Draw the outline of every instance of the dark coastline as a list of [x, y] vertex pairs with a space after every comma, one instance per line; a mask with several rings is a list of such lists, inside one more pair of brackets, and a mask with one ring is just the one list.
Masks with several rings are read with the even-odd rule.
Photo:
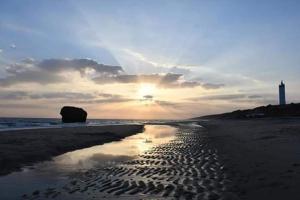
[[223, 119], [245, 119], [266, 118], [285, 118], [296, 117], [300, 117], [300, 103], [289, 103], [291, 104], [279, 105], [270, 105], [257, 107], [252, 109], [242, 110], [236, 110], [232, 112], [224, 113], [220, 114], [210, 115], [194, 118], [193, 119]]
[[99, 145], [105, 143], [119, 140], [123, 138], [143, 131], [144, 127], [143, 125], [115, 125], [113, 126], [104, 126], [82, 127], [35, 129], [19, 130], [5, 131], [0, 133], [0, 175], [5, 175], [18, 170], [25, 166], [31, 165], [40, 161], [50, 160], [54, 156], [78, 149], [85, 148], [95, 145]]

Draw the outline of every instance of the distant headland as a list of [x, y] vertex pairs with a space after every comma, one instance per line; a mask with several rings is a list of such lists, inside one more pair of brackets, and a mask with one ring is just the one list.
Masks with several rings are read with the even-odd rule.
[[195, 118], [193, 119], [239, 119], [258, 118], [262, 118], [283, 117], [300, 117], [300, 103], [290, 103], [292, 104], [278, 105], [272, 105], [262, 106], [251, 109], [242, 110], [238, 110], [231, 112], [219, 114], [212, 115], [208, 115]]

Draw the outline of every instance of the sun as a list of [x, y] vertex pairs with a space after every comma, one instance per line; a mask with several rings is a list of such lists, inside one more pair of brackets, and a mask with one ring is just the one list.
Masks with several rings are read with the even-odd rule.
[[156, 86], [153, 84], [142, 84], [139, 86], [138, 93], [138, 98], [141, 99], [145, 99], [143, 100], [149, 99], [153, 100], [152, 99], [156, 91]]

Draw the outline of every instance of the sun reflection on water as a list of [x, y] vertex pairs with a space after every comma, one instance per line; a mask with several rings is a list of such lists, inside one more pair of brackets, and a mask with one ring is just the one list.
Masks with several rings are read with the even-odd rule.
[[162, 125], [146, 125], [144, 132], [126, 138], [120, 141], [113, 142], [102, 145], [99, 145], [63, 154], [54, 158], [55, 167], [67, 169], [65, 170], [72, 170], [70, 171], [81, 169], [83, 170], [91, 168], [97, 165], [111, 164], [112, 163], [123, 161], [135, 158], [139, 154], [143, 153], [151, 149], [153, 146], [165, 143], [175, 138], [175, 136], [177, 129], [173, 127]]

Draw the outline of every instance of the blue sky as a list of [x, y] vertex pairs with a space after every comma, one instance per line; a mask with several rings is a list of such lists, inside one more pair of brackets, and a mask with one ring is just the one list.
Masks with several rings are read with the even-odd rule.
[[[198, 113], [203, 114], [208, 114], [212, 112], [220, 112], [237, 108], [244, 108], [277, 101], [277, 85], [282, 78], [287, 83], [288, 101], [299, 102], [300, 95], [297, 90], [300, 82], [298, 78], [300, 71], [299, 63], [300, 38], [299, 1], [133, 1], [31, 1], [1, 1], [0, 14], [0, 77], [4, 79], [10, 76], [6, 67], [11, 68], [14, 63], [19, 63], [29, 58], [34, 60], [38, 63], [46, 59], [90, 59], [106, 65], [116, 65], [121, 66], [126, 74], [136, 75], [178, 73], [183, 75], [181, 79], [190, 82], [199, 82], [199, 87], [187, 88], [195, 94], [194, 99], [204, 99], [208, 96], [216, 96], [216, 103], [209, 109]], [[242, 95], [261, 95], [261, 99], [232, 99], [223, 102], [224, 95]], [[173, 103], [179, 103], [184, 104], [183, 109], [187, 116], [193, 116], [198, 114], [191, 112], [186, 99], [179, 97]], [[27, 87], [25, 83], [18, 81], [18, 85], [13, 84], [0, 88], [7, 93], [16, 91], [21, 86]], [[51, 84], [41, 85], [40, 83], [33, 87], [38, 93], [42, 88], [47, 92], [56, 92]], [[207, 90], [201, 85], [212, 84], [222, 86]], [[55, 90], [65, 91], [68, 86], [62, 86]], [[125, 95], [131, 92], [125, 91], [119, 91], [118, 95]], [[97, 86], [99, 90], [107, 92], [108, 88]], [[47, 102], [55, 107], [61, 106], [56, 102]], [[1, 115], [15, 115], [7, 111]], [[4, 106], [7, 99], [0, 100]], [[222, 102], [217, 101], [218, 94], [221, 98]], [[169, 101], [165, 96], [164, 101]], [[40, 115], [37, 110], [35, 115]], [[33, 77], [32, 83], [36, 82]], [[79, 90], [74, 92], [83, 92]], [[224, 105], [220, 107], [215, 105]]]

